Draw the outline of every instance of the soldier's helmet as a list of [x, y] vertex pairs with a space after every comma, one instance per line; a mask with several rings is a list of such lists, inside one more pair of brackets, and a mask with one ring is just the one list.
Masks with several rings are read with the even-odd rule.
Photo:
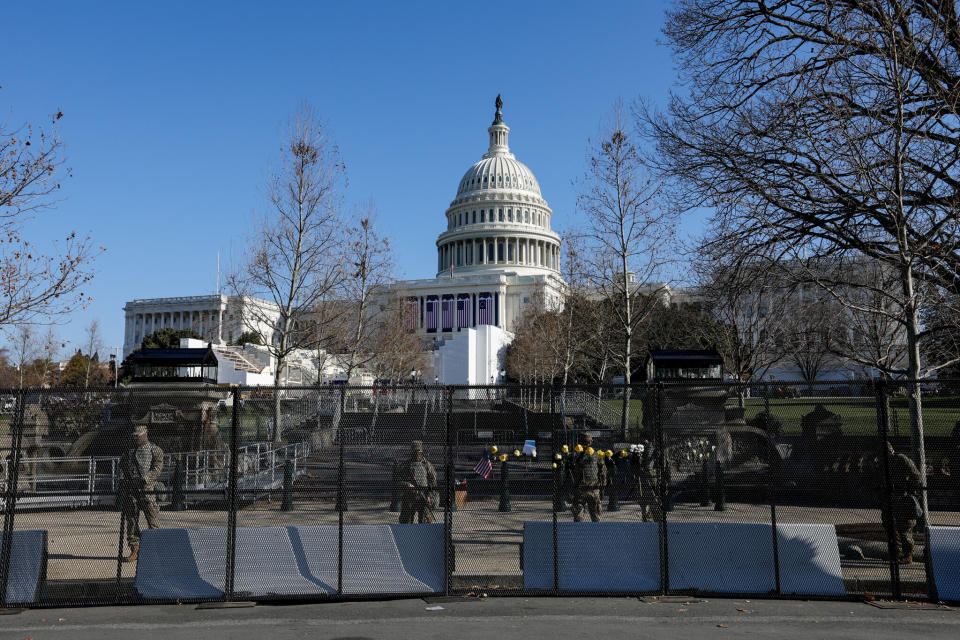
[[411, 441], [411, 452], [423, 452], [423, 445], [422, 441], [418, 440]]
[[131, 434], [135, 437], [138, 437], [142, 435], [146, 435], [148, 430], [146, 426], [141, 424], [136, 426]]

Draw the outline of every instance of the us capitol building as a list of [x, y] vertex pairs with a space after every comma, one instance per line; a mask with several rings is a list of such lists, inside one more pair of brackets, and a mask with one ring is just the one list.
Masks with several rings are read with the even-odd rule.
[[446, 229], [437, 238], [437, 273], [435, 278], [400, 281], [381, 293], [407, 300], [410, 326], [438, 347], [435, 353], [435, 375], [440, 382], [455, 384], [484, 384], [499, 380], [504, 352], [522, 315], [533, 303], [552, 308], [561, 305], [560, 236], [551, 230], [552, 211], [543, 197], [533, 172], [510, 152], [508, 140], [510, 128], [503, 120], [501, 98], [497, 97], [495, 118], [488, 128], [489, 146], [486, 153], [468, 169], [458, 184], [456, 196], [446, 211]]

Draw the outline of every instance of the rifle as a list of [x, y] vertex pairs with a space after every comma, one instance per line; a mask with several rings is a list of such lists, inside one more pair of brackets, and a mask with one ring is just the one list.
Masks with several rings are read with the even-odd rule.
[[420, 487], [415, 485], [413, 486], [408, 486], [408, 489], [411, 489], [417, 497], [421, 498], [428, 508], [432, 509], [433, 507], [432, 494], [433, 492], [431, 487]]

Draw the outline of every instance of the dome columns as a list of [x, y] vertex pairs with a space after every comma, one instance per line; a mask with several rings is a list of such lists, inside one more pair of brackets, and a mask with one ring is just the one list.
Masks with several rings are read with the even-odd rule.
[[492, 236], [468, 238], [460, 240], [453, 240], [438, 247], [438, 273], [448, 272], [451, 265], [455, 268], [473, 267], [493, 265], [511, 265], [541, 267], [553, 270], [559, 270], [559, 248], [556, 243], [534, 239], [520, 235], [497, 235]]

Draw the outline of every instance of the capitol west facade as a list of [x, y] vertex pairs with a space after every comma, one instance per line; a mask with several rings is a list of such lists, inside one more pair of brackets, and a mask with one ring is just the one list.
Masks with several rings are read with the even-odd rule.
[[[503, 120], [499, 95], [494, 120], [488, 129], [489, 141], [487, 152], [467, 170], [446, 213], [447, 228], [437, 237], [437, 272], [434, 278], [401, 281], [381, 289], [377, 294], [384, 306], [391, 297], [406, 301], [408, 324], [434, 353], [433, 369], [420, 372], [424, 380], [452, 384], [485, 384], [499, 381], [506, 349], [522, 316], [534, 303], [551, 308], [561, 305], [562, 282], [559, 272], [561, 238], [550, 229], [552, 213], [531, 170], [510, 152], [508, 140], [510, 129]], [[258, 305], [264, 313], [272, 303], [251, 298], [216, 295], [132, 300], [125, 305], [124, 357], [138, 347], [143, 337], [163, 327], [196, 329], [205, 341], [223, 345], [235, 340], [255, 322], [248, 312], [250, 305]]]

